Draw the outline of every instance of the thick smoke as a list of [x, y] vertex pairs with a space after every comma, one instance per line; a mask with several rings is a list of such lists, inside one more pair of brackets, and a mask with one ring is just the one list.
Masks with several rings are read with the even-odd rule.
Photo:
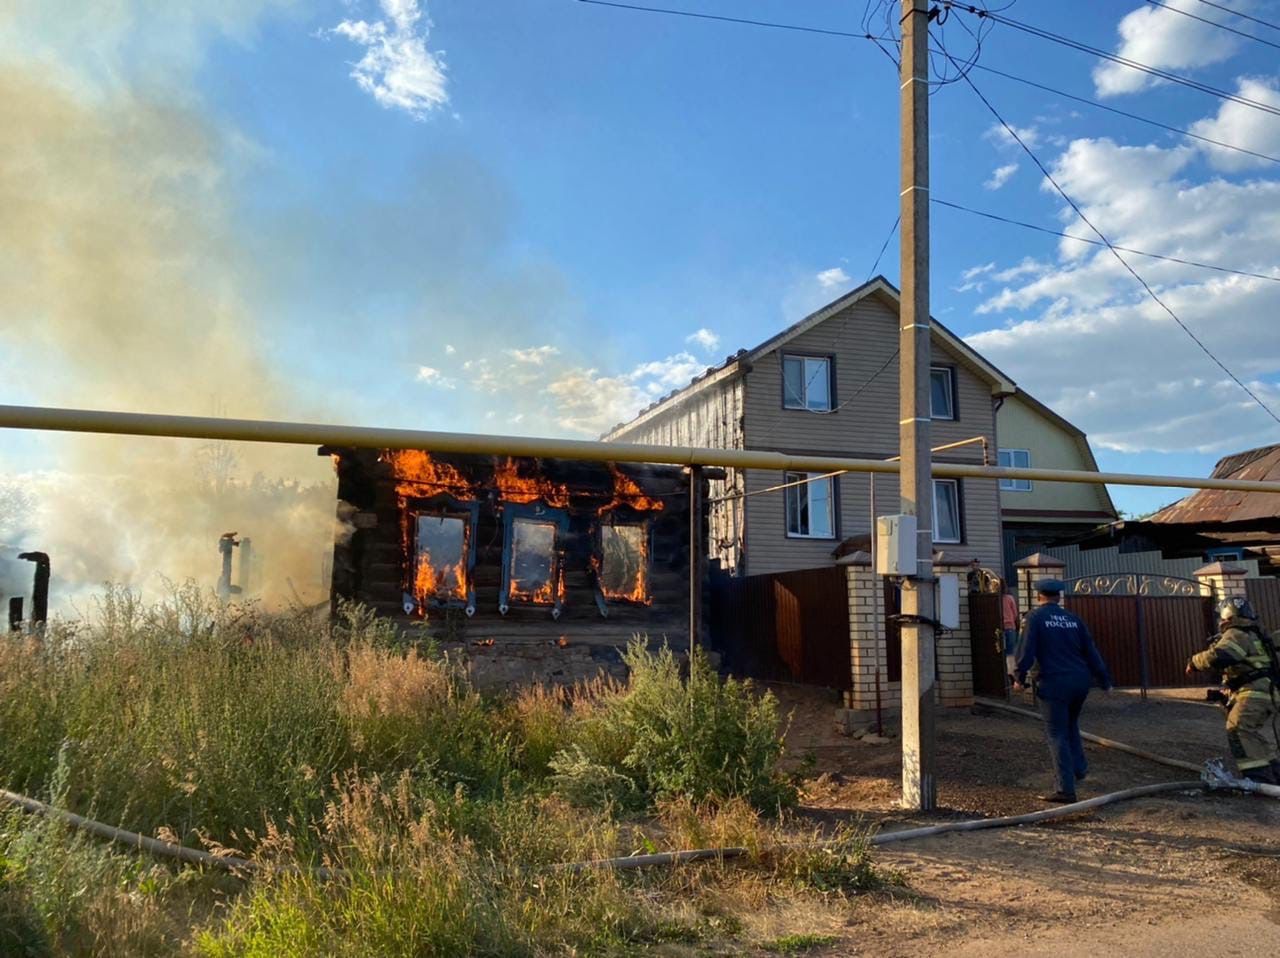
[[[4, 346], [23, 358], [5, 387], [6, 400], [95, 408], [256, 417], [317, 415], [282, 382], [264, 350], [260, 325], [240, 297], [251, 281], [231, 235], [224, 203], [226, 154], [235, 144], [188, 109], [123, 90], [89, 98], [46, 79], [47, 72], [0, 67], [0, 125], [6, 132], [0, 167], [0, 308]], [[49, 437], [45, 448], [55, 451], [56, 470], [34, 473], [11, 461], [9, 479], [27, 498], [7, 505], [2, 545], [45, 550], [54, 558], [54, 602], [109, 580], [152, 591], [190, 576], [212, 587], [218, 570], [217, 536], [230, 530], [252, 538], [262, 561], [263, 596], [271, 600], [324, 598], [320, 570], [334, 538], [332, 467], [312, 449], [97, 437]]]

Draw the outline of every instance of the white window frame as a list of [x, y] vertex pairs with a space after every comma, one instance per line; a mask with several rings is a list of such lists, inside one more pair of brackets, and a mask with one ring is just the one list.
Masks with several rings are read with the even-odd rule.
[[[957, 406], [955, 369], [948, 366], [930, 366], [930, 413], [933, 420], [958, 421]], [[944, 373], [947, 378], [947, 393], [949, 409], [946, 415], [940, 415], [933, 407], [933, 376], [937, 373]]]
[[[1000, 467], [1015, 468], [1031, 468], [1031, 455], [1028, 449], [1005, 449], [998, 449], [998, 463]], [[1000, 491], [1021, 492], [1032, 492], [1032, 481], [1027, 479], [1020, 479], [1000, 478], [999, 483]], [[1018, 462], [1019, 457], [1025, 461]]]
[[[782, 356], [782, 404], [784, 409], [823, 412], [830, 412], [834, 407], [833, 384], [833, 361], [831, 356], [816, 356], [800, 354], [784, 354]], [[821, 363], [825, 365], [826, 373], [826, 405], [820, 407], [810, 406], [809, 401], [809, 384], [817, 379], [816, 375], [811, 373], [809, 367], [809, 363]], [[789, 360], [801, 362], [802, 383], [799, 403], [790, 402], [787, 391], [786, 380], [786, 365]]]
[[[839, 537], [836, 526], [837, 513], [835, 497], [836, 493], [835, 478], [821, 473], [804, 473], [786, 472], [784, 476], [784, 483], [799, 483], [784, 490], [784, 525], [786, 537], [790, 539], [803, 539], [832, 541]], [[808, 503], [811, 516], [813, 507], [809, 494], [812, 487], [825, 482], [827, 490], [827, 511], [830, 534], [822, 534], [793, 532], [791, 521], [791, 505], [796, 496], [805, 496]], [[811, 518], [809, 525], [814, 526]]]
[[[960, 482], [956, 479], [933, 479], [932, 483], [933, 487], [933, 528], [932, 541], [936, 544], [958, 544], [964, 542], [963, 511]], [[955, 507], [955, 526], [958, 534], [958, 538], [940, 538], [938, 533], [939, 527], [938, 516], [940, 511], [938, 507], [939, 501], [939, 489], [945, 485], [952, 487], [955, 491], [954, 497]]]

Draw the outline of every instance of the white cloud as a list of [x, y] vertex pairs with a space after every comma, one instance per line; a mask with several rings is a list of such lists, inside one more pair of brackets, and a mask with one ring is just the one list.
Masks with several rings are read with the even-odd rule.
[[[1191, 126], [1191, 132], [1259, 153], [1275, 156], [1280, 154], [1280, 118], [1240, 103], [1223, 101], [1216, 116], [1198, 121]], [[1213, 166], [1226, 171], [1239, 171], [1255, 167], [1271, 167], [1269, 161], [1201, 142], [1198, 147], [1206, 151]], [[1280, 108], [1280, 91], [1276, 87], [1274, 78], [1255, 78], [1243, 77], [1238, 80], [1237, 95]]]
[[998, 190], [1003, 187], [1019, 168], [1017, 161], [997, 167], [983, 184], [985, 189], [993, 191]]
[[424, 365], [420, 365], [415, 376], [416, 380], [423, 383], [445, 389], [456, 389], [456, 382], [445, 376], [439, 369]]
[[[1229, 33], [1190, 18], [1176, 11], [1202, 12], [1196, 0], [1161, 0], [1174, 10], [1143, 4], [1125, 16], [1117, 26], [1121, 41], [1116, 51], [1117, 55], [1148, 66], [1171, 71], [1180, 71], [1222, 62], [1235, 52], [1239, 43]], [[1114, 62], [1102, 62], [1093, 70], [1093, 78], [1097, 92], [1104, 96], [1133, 93], [1144, 89], [1158, 81], [1148, 74]], [[1235, 3], [1240, 8], [1247, 4]]]
[[[1024, 261], [990, 275], [1007, 286], [988, 298], [979, 311], [1001, 315], [1006, 325], [970, 336], [968, 341], [1036, 396], [1085, 429], [1097, 446], [1119, 450], [1220, 452], [1280, 441], [1280, 428], [1239, 389], [1140, 288], [1109, 251], [1063, 239], [1057, 262]], [[1190, 161], [1197, 153], [1188, 147], [1123, 146], [1104, 140], [1075, 140], [1054, 164], [1054, 175], [1115, 244], [1280, 276], [1274, 264], [1274, 237], [1280, 227], [1280, 179], [1234, 183], [1218, 178], [1195, 179]], [[1238, 375], [1280, 413], [1280, 336], [1275, 335], [1274, 318], [1280, 311], [1280, 283], [1214, 273], [1178, 264], [1129, 256], [1130, 262], [1179, 316]], [[1088, 235], [1073, 213], [1063, 208], [1062, 219], [1069, 230]]]
[[820, 272], [815, 276], [822, 289], [827, 290], [833, 288], [847, 285], [851, 282], [851, 278], [843, 268], [835, 267]]
[[510, 349], [505, 352], [517, 362], [532, 365], [542, 365], [551, 357], [558, 355], [559, 351], [556, 347], [548, 345], [522, 349]]
[[713, 352], [719, 346], [720, 338], [716, 333], [704, 327], [699, 329], [685, 338], [685, 342], [699, 345], [703, 349], [708, 352]]
[[992, 272], [997, 267], [993, 261], [982, 265], [971, 267], [961, 272], [962, 283], [958, 286], [952, 287], [956, 292], [981, 291], [986, 284], [981, 278]]
[[454, 355], [456, 352], [456, 348], [450, 344], [446, 344], [444, 347], [445, 355]]
[[418, 119], [449, 102], [446, 78], [446, 69], [442, 53], [428, 50], [427, 43], [430, 24], [424, 17], [417, 0], [378, 0], [385, 19], [374, 20], [344, 20], [328, 32], [344, 37], [365, 48], [364, 56], [352, 66], [351, 77], [383, 107], [401, 109]]
[[1028, 148], [1033, 150], [1040, 146], [1042, 141], [1039, 128], [1035, 125], [1023, 127], [1011, 123], [1007, 129], [1003, 124], [995, 123], [984, 132], [985, 139], [1000, 147], [1020, 150], [1017, 140], [1020, 139]]

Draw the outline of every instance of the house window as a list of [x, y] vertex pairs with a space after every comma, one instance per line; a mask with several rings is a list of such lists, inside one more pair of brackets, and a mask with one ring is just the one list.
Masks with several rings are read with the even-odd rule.
[[821, 474], [801, 473], [786, 473], [784, 481], [788, 483], [801, 483], [785, 488], [786, 533], [788, 537], [801, 538], [835, 539], [835, 515], [834, 482], [831, 477], [817, 478]]
[[959, 481], [954, 479], [934, 479], [933, 484], [934, 501], [933, 538], [934, 543], [960, 543], [963, 539]]
[[[1000, 467], [1023, 468], [1030, 468], [1031, 464], [1030, 450], [1018, 449], [1001, 449], [998, 453], [998, 463]], [[1031, 491], [1032, 485], [1030, 480], [1024, 479], [1013, 479], [1001, 478], [999, 482], [999, 490], [1004, 491]]]
[[955, 384], [954, 369], [947, 367], [931, 367], [930, 373], [931, 385], [931, 415], [932, 419], [951, 420], [956, 420]]
[[557, 557], [558, 526], [555, 522], [517, 516], [510, 522], [506, 572], [506, 598], [508, 602], [538, 605], [554, 605], [559, 598], [558, 567]]
[[783, 356], [783, 408], [816, 411], [829, 411], [832, 407], [832, 391], [831, 362], [830, 358], [795, 356]]
[[416, 519], [416, 542], [413, 593], [420, 609], [432, 602], [446, 602], [450, 600], [466, 600], [468, 590], [468, 562], [471, 531], [470, 523], [466, 516], [443, 514], [419, 514]]
[[601, 591], [607, 600], [649, 603], [648, 529], [646, 524], [616, 524], [601, 526], [601, 548], [599, 581]]

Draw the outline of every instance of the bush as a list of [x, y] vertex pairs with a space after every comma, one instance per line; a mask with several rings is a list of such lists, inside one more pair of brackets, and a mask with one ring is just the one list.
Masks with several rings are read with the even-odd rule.
[[528, 801], [487, 804], [487, 821], [470, 823], [486, 837], [482, 844], [458, 832], [450, 819], [471, 803], [416, 805], [408, 777], [385, 789], [377, 779], [347, 781], [323, 824], [324, 860], [339, 876], [328, 883], [308, 873], [281, 873], [257, 883], [251, 895], [234, 905], [220, 926], [197, 936], [198, 951], [210, 957], [253, 956], [292, 958], [338, 955], [412, 956], [535, 955], [555, 949], [576, 953], [619, 952], [634, 944], [691, 934], [689, 928], [665, 919], [641, 896], [634, 895], [614, 874], [528, 868], [531, 859], [558, 857], [569, 849], [589, 857], [612, 853], [612, 832], [598, 833], [579, 811]]
[[575, 743], [554, 758], [555, 785], [585, 802], [623, 801], [631, 786], [649, 803], [678, 797], [703, 802], [743, 798], [758, 810], [774, 812], [795, 802], [795, 789], [777, 767], [784, 748], [776, 700], [770, 692], [758, 697], [750, 682], [722, 681], [696, 648], [690, 656], [688, 681], [682, 681], [679, 662], [668, 648], [650, 654], [639, 640], [631, 644], [624, 658], [632, 673], [626, 690], [606, 696], [585, 720]]

